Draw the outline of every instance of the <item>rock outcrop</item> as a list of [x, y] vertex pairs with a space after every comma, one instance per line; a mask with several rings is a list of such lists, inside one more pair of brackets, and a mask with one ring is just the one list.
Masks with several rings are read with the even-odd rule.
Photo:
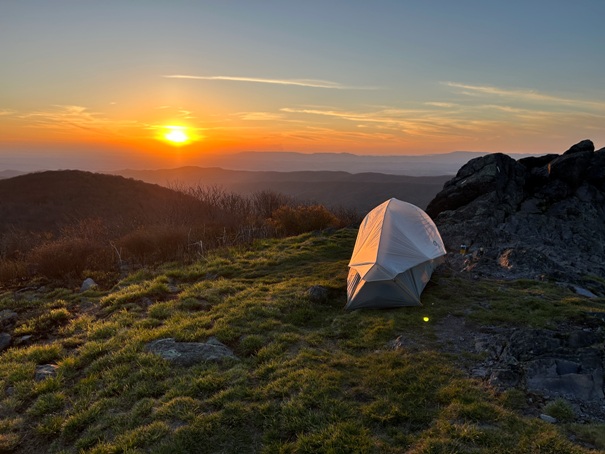
[[[448, 250], [457, 252], [462, 244], [468, 247], [466, 256], [450, 254], [452, 265], [482, 276], [504, 278], [538, 278], [546, 276], [561, 280], [576, 280], [582, 276], [593, 275], [605, 277], [605, 147], [597, 151], [590, 140], [583, 140], [561, 155], [552, 154], [515, 160], [501, 152], [470, 160], [429, 204], [426, 211], [436, 222]], [[605, 289], [595, 284], [597, 293], [603, 296]]]

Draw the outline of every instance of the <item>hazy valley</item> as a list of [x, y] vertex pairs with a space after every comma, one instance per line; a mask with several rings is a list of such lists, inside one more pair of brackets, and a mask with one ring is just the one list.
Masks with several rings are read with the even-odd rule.
[[184, 167], [175, 169], [157, 170], [121, 170], [114, 173], [130, 178], [174, 188], [214, 186], [243, 195], [261, 191], [275, 191], [297, 199], [303, 202], [315, 202], [331, 207], [352, 208], [360, 212], [366, 212], [378, 204], [391, 197], [399, 198], [424, 208], [441, 189], [450, 176], [437, 176], [415, 177], [400, 175], [373, 173], [359, 173], [355, 174], [339, 171], [301, 171], [293, 172], [224, 170], [219, 168]]

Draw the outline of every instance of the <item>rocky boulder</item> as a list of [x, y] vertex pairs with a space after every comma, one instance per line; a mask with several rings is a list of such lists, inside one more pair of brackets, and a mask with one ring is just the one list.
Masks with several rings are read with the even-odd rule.
[[[450, 255], [450, 263], [455, 268], [472, 272], [477, 275], [504, 278], [540, 278], [546, 276], [576, 280], [585, 275], [605, 276], [605, 149], [595, 151], [591, 140], [584, 140], [563, 153], [521, 159], [517, 161], [501, 152], [470, 160], [429, 204], [426, 211], [436, 223], [448, 250], [457, 252], [462, 244], [467, 246], [468, 254], [463, 257]], [[605, 287], [595, 282], [590, 290], [599, 296], [605, 294]]]
[[205, 362], [219, 362], [226, 359], [238, 359], [228, 347], [212, 336], [206, 343], [190, 342], [178, 342], [171, 338], [160, 339], [147, 344], [146, 351], [160, 356], [172, 363], [181, 366], [191, 366], [198, 363]]

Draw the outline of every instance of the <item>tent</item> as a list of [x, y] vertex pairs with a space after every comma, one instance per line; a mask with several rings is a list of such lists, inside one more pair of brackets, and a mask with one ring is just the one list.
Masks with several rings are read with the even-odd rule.
[[347, 281], [347, 304], [344, 309], [373, 308], [383, 308], [421, 305], [420, 296], [430, 278], [435, 267], [442, 261], [446, 251], [436, 225], [423, 210], [409, 203], [392, 198], [369, 212], [361, 223], [351, 259], [348, 265], [350, 269]]

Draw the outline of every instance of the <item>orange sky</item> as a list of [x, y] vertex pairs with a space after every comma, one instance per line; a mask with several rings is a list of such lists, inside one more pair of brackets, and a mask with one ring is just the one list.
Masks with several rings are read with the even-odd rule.
[[[75, 167], [82, 162], [101, 168], [189, 163], [203, 165], [204, 154], [251, 151], [344, 152], [373, 155], [446, 153], [452, 151], [515, 152], [534, 153], [561, 152], [581, 139], [591, 138], [598, 148], [605, 145], [605, 93], [601, 75], [605, 73], [600, 18], [605, 17], [605, 3], [594, 0], [576, 4], [554, 1], [493, 3], [440, 1], [415, 5], [384, 0], [373, 3], [264, 2], [256, 4], [237, 0], [226, 4], [149, 2], [29, 1], [0, 3], [0, 42], [11, 44], [0, 47], [0, 169], [15, 166]], [[167, 125], [178, 125], [191, 138], [186, 145], [174, 146], [163, 140]]]

